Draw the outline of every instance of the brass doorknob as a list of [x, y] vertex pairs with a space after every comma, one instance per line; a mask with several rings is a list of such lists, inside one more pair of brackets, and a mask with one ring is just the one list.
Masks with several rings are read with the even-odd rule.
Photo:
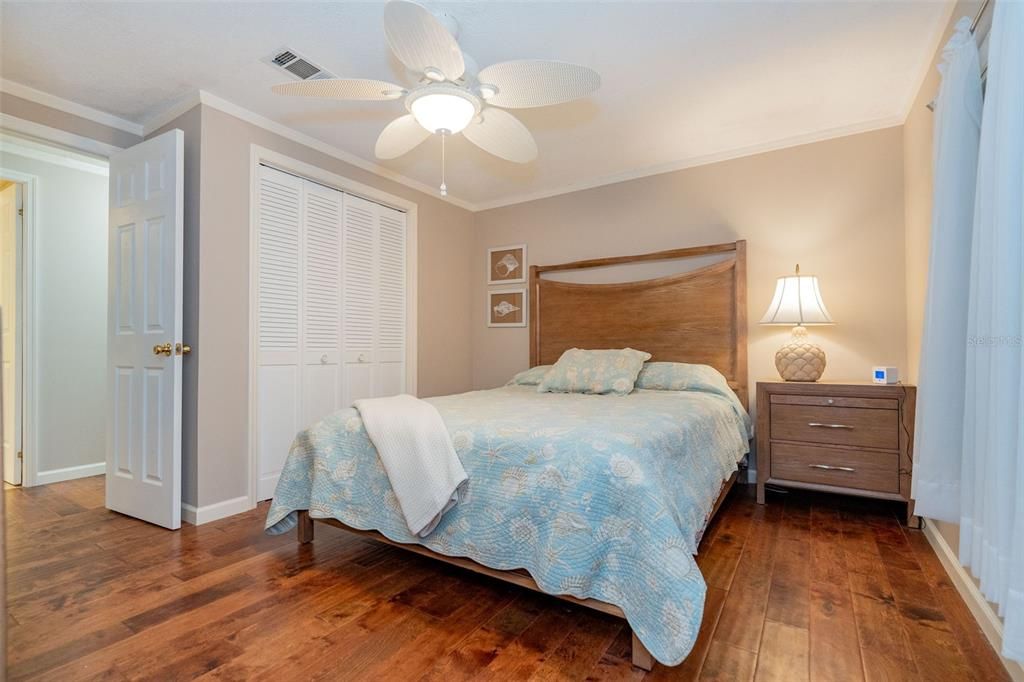
[[175, 353], [178, 355], [186, 355], [190, 354], [192, 350], [191, 346], [187, 344], [177, 343], [175, 346]]
[[153, 350], [154, 355], [163, 355], [168, 357], [172, 355], [172, 345], [169, 343], [154, 345]]

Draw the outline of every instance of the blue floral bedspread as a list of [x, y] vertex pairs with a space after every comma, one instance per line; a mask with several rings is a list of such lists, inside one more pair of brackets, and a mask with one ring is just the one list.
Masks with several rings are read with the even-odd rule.
[[706, 586], [693, 557], [707, 518], [722, 486], [748, 449], [750, 420], [734, 396], [698, 390], [639, 390], [626, 396], [538, 393], [535, 386], [514, 386], [430, 399], [443, 418], [470, 479], [464, 497], [427, 539], [410, 534], [380, 461], [355, 409], [340, 410], [297, 435], [280, 478], [266, 524], [269, 534], [283, 533], [295, 527], [298, 510], [308, 510], [313, 518], [334, 518], [356, 529], [375, 529], [394, 541], [421, 544], [444, 555], [468, 557], [494, 569], [525, 568], [545, 592], [606, 601], [621, 607], [635, 633], [658, 661], [672, 666], [684, 659], [693, 646], [701, 622]]

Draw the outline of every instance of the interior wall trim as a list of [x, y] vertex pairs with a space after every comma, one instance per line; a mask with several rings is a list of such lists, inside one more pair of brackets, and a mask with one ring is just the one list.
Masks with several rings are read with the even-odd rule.
[[0, 79], [0, 91], [23, 99], [113, 128], [139, 136], [143, 135], [143, 126], [112, 114], [53, 95], [10, 80]]
[[194, 525], [201, 525], [253, 509], [249, 502], [249, 496], [246, 495], [199, 507], [186, 503], [182, 503], [181, 508], [182, 521]]
[[960, 563], [956, 553], [949, 545], [938, 531], [934, 522], [926, 520], [924, 526], [924, 533], [929, 543], [935, 552], [954, 585], [966, 604], [988, 640], [999, 656], [1010, 677], [1016, 682], [1024, 682], [1024, 666], [1001, 656], [1003, 633], [1003, 622], [987, 600], [983, 596], [972, 577]]
[[106, 474], [106, 462], [99, 462], [90, 464], [82, 465], [43, 471], [38, 471], [35, 476], [35, 485], [44, 485], [81, 478]]

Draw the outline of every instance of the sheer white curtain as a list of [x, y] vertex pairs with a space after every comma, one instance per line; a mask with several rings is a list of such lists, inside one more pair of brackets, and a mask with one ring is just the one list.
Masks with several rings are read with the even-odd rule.
[[936, 118], [933, 147], [934, 182], [928, 288], [925, 308], [915, 432], [917, 436], [913, 487], [918, 515], [953, 522], [960, 522], [960, 492], [969, 279], [976, 176], [982, 108], [982, 90], [978, 49], [970, 30], [971, 18], [965, 17], [958, 22], [953, 35], [943, 50], [942, 81], [936, 104]]
[[982, 594], [997, 604], [1005, 618], [1003, 654], [1011, 659], [1024, 660], [1024, 371], [1022, 342], [1024, 311], [1024, 2], [996, 2], [990, 38], [988, 81], [984, 107], [978, 167], [970, 275], [961, 486], [961, 527], [960, 560], [979, 578]]

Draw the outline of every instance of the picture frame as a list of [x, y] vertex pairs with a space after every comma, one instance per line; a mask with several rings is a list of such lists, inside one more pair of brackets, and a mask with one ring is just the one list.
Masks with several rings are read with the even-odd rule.
[[521, 283], [526, 283], [528, 267], [527, 262], [527, 246], [522, 244], [488, 248], [486, 266], [488, 274], [488, 285], [495, 285]]
[[486, 312], [487, 326], [496, 328], [507, 327], [526, 327], [528, 322], [527, 303], [527, 288], [522, 288], [503, 290], [493, 290], [487, 291], [487, 305]]

